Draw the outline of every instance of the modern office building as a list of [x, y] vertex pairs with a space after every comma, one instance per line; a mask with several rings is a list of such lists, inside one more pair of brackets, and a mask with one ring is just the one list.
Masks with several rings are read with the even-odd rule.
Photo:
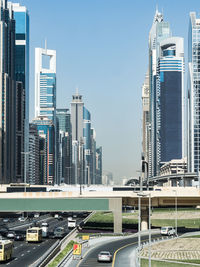
[[159, 175], [160, 167], [167, 162], [173, 159], [181, 159], [184, 154], [184, 126], [183, 121], [184, 111], [184, 60], [183, 39], [179, 37], [173, 37], [170, 30], [169, 23], [163, 21], [163, 15], [157, 11], [156, 12], [149, 36], [149, 153], [148, 159], [149, 161], [149, 176], [154, 176]]
[[35, 126], [36, 124], [39, 137], [39, 154], [40, 158], [39, 165], [41, 184], [53, 185], [55, 182], [55, 130], [54, 123], [46, 117], [40, 117], [35, 118], [32, 122]]
[[62, 181], [63, 182], [67, 184], [71, 184], [72, 182], [72, 147], [71, 126], [71, 117], [68, 109], [56, 109], [56, 115], [57, 125], [56, 130], [57, 128], [57, 173], [58, 181], [59, 185]]
[[25, 176], [28, 177], [28, 164], [25, 171], [25, 159], [28, 163], [28, 159], [29, 139], [29, 79], [29, 14], [27, 9], [25, 6], [21, 6], [19, 3], [12, 3], [12, 9], [14, 13], [14, 17], [16, 25], [15, 28], [15, 78], [17, 82], [21, 82], [21, 84], [18, 83], [16, 89], [16, 100], [17, 102], [16, 117], [17, 115], [16, 124], [16, 180], [19, 182], [23, 182]]
[[52, 120], [55, 126], [56, 124], [56, 52], [55, 50], [51, 50], [44, 48], [35, 48], [35, 117], [42, 116], [48, 117], [48, 119]]
[[190, 16], [189, 28], [188, 43], [188, 101], [188, 140], [187, 145], [188, 143], [188, 171], [195, 172], [199, 173], [200, 165], [200, 96], [200, 53], [200, 17], [196, 17], [196, 13], [191, 11]]
[[96, 132], [94, 128], [91, 128], [90, 139], [91, 137], [91, 161], [90, 176], [91, 184], [96, 184]]
[[0, 43], [0, 97], [1, 101], [0, 108], [0, 183], [8, 183], [16, 181], [16, 119], [16, 93], [15, 70], [15, 22], [12, 7], [12, 3], [7, 2], [7, 0], [1, 0], [0, 3], [0, 30], [1, 34]]
[[183, 38], [177, 37], [171, 37], [160, 41], [160, 50], [158, 67], [157, 76], [157, 103], [158, 101], [157, 110], [157, 160], [160, 168], [164, 164], [174, 159], [182, 159], [184, 155], [184, 84], [184, 57]]
[[84, 183], [87, 184], [91, 184], [91, 178], [90, 180], [91, 174], [91, 138], [91, 115], [89, 111], [84, 107], [83, 108], [83, 115], [84, 121], [83, 126], [84, 124], [83, 132], [84, 142], [85, 160], [85, 172]]
[[94, 183], [98, 184], [102, 184], [102, 147], [98, 147], [96, 150], [96, 182]]
[[83, 121], [83, 110], [84, 104], [82, 100], [82, 95], [79, 95], [78, 90], [77, 90], [76, 94], [72, 96], [71, 109], [71, 117], [72, 137], [72, 153], [73, 173], [74, 175], [73, 180], [75, 184], [78, 183], [84, 183], [84, 178], [85, 176], [84, 171], [84, 167], [85, 165], [83, 161], [85, 157], [84, 156], [84, 149], [83, 126], [84, 128]]
[[28, 162], [29, 169], [29, 173], [27, 181], [30, 184], [42, 184], [42, 182], [40, 179], [39, 164], [40, 156], [39, 158], [40, 153], [39, 148], [39, 137], [37, 129], [37, 125], [35, 124], [30, 123], [29, 126], [29, 153], [30, 151], [29, 158], [29, 164]]
[[148, 163], [149, 149], [149, 76], [148, 71], [146, 75], [145, 74], [145, 79], [144, 83], [142, 87], [142, 109], [143, 113], [142, 120], [142, 131], [143, 133], [142, 146], [144, 158]]

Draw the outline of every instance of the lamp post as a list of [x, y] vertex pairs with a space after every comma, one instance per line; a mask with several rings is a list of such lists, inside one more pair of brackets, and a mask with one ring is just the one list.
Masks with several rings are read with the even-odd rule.
[[141, 247], [141, 233], [140, 235], [141, 227], [141, 197], [145, 197], [148, 196], [149, 198], [149, 206], [148, 215], [149, 219], [148, 223], [149, 233], [149, 244], [148, 249], [149, 263], [149, 267], [151, 267], [151, 193], [146, 193], [140, 192], [142, 193], [138, 193], [137, 195], [139, 199], [139, 204], [138, 206], [139, 210], [138, 224], [139, 222], [138, 229], [138, 247], [139, 251], [138, 256], [138, 266], [140, 267], [141, 265], [140, 253]]
[[175, 219], [175, 225], [176, 237], [177, 235], [177, 190], [173, 190], [174, 193], [175, 191], [175, 214], [176, 212]]

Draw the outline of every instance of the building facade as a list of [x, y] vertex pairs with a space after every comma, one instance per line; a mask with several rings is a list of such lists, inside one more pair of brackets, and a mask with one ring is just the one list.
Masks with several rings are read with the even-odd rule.
[[58, 181], [59, 185], [62, 181], [63, 182], [67, 184], [71, 184], [72, 182], [72, 147], [71, 126], [71, 117], [68, 109], [56, 109], [56, 115], [57, 125], [56, 130], [57, 128], [57, 173]]
[[0, 30], [1, 34], [0, 43], [0, 98], [1, 99], [0, 106], [0, 182], [5, 183], [16, 182], [16, 172], [16, 97], [15, 62], [15, 22], [12, 7], [12, 3], [7, 2], [7, 0], [0, 0]]
[[37, 117], [31, 122], [37, 126], [37, 130], [39, 137], [39, 157], [40, 155], [39, 166], [41, 184], [53, 185], [55, 182], [55, 128], [53, 122], [46, 117]]
[[37, 129], [37, 125], [35, 124], [30, 123], [29, 126], [29, 153], [30, 151], [29, 160], [29, 165], [28, 163], [29, 169], [29, 173], [27, 181], [30, 184], [43, 184], [41, 183], [44, 181], [40, 180], [39, 160], [40, 160], [39, 154], [40, 156], [39, 143], [39, 137]]
[[14, 12], [14, 18], [16, 23], [15, 32], [15, 77], [16, 81], [22, 83], [20, 84], [18, 83], [16, 87], [16, 102], [17, 100], [16, 119], [16, 181], [23, 182], [25, 176], [28, 177], [28, 164], [25, 171], [25, 159], [28, 163], [28, 158], [29, 140], [28, 135], [29, 137], [29, 14], [27, 8], [17, 3], [12, 3], [12, 8]]
[[195, 12], [191, 12], [190, 15], [189, 29], [188, 40], [188, 138], [187, 142], [188, 152], [188, 171], [195, 172], [199, 173], [200, 165], [200, 96], [200, 53], [200, 18], [197, 18]]
[[168, 22], [164, 22], [162, 14], [156, 11], [152, 27], [149, 36], [149, 124], [148, 128], [149, 142], [148, 155], [149, 177], [159, 175], [161, 166], [172, 159], [181, 159], [184, 154], [184, 74], [184, 60], [183, 39], [179, 37], [172, 37], [171, 31]]

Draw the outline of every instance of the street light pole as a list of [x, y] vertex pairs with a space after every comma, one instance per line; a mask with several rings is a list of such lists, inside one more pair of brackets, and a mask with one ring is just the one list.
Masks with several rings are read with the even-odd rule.
[[140, 255], [141, 243], [141, 237], [140, 233], [141, 229], [141, 197], [142, 196], [138, 195], [138, 203], [139, 201], [138, 210], [139, 208], [138, 217], [138, 266], [140, 267], [141, 265]]
[[138, 252], [138, 266], [140, 267], [141, 265], [140, 253], [141, 247], [141, 232], [140, 234], [141, 228], [141, 197], [149, 196], [149, 212], [148, 210], [149, 218], [148, 226], [149, 230], [149, 245], [148, 249], [149, 261], [149, 267], [151, 267], [151, 193], [146, 193], [140, 192], [142, 193], [138, 193], [137, 195], [139, 199], [138, 202], [139, 202], [138, 207], [139, 211], [138, 220]]

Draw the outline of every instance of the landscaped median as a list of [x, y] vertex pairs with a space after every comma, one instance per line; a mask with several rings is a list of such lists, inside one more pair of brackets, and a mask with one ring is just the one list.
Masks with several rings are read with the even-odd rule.
[[63, 251], [59, 253], [53, 261], [49, 264], [48, 263], [48, 267], [56, 267], [61, 261], [69, 252], [72, 248], [74, 243], [75, 243], [73, 240], [69, 242], [64, 249], [65, 250], [61, 250]]

